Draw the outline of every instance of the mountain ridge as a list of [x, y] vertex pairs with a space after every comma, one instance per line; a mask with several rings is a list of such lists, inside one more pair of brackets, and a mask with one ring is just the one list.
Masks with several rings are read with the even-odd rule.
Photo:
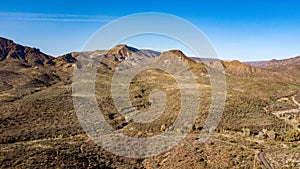
[[[275, 60], [260, 62], [241, 62], [237, 60], [229, 61], [225, 61], [217, 59], [197, 58], [188, 57], [181, 51], [175, 49], [163, 52], [159, 52], [151, 50], [139, 49], [123, 44], [119, 44], [108, 50], [99, 50], [88, 52], [86, 53], [101, 53], [105, 55], [101, 62], [103, 64], [112, 69], [117, 66], [118, 63], [128, 59], [134, 63], [139, 62], [146, 58], [153, 58], [170, 53], [177, 56], [195, 69], [199, 69], [204, 70], [201, 72], [205, 72], [204, 63], [219, 61], [223, 64], [226, 73], [239, 76], [259, 76], [263, 77], [284, 76], [279, 74], [294, 72], [294, 74], [298, 75], [299, 65], [294, 63], [300, 63], [300, 56], [282, 60]], [[11, 40], [0, 37], [0, 63], [5, 66], [9, 65], [13, 61], [19, 61], [21, 64], [33, 67], [39, 66], [43, 66], [56, 68], [68, 71], [76, 63], [77, 59], [76, 59], [81, 52], [72, 52], [56, 57], [51, 56], [41, 52], [39, 49], [20, 45]], [[288, 78], [295, 79], [292, 76]], [[13, 62], [14, 66], [17, 63]]]
[[54, 61], [53, 63], [54, 57], [46, 54], [40, 51], [39, 49], [21, 45], [14, 42], [14, 41], [4, 38], [0, 37], [0, 61], [15, 59], [13, 60], [19, 60], [23, 62], [33, 66], [44, 65], [55, 65]]

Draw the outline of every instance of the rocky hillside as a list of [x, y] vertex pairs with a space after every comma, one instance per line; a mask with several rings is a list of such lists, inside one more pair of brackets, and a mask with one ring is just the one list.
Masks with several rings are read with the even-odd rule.
[[7, 61], [18, 60], [26, 64], [27, 65], [33, 66], [48, 65], [55, 65], [54, 61], [53, 63], [54, 57], [47, 55], [43, 53], [38, 49], [20, 45], [15, 43], [11, 40], [6, 39], [0, 37], [0, 61], [4, 62]]

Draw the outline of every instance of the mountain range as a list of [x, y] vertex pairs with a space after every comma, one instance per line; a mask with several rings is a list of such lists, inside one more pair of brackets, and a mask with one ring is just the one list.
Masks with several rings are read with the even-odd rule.
[[[76, 62], [76, 56], [78, 56], [79, 52], [74, 52], [66, 54], [61, 56], [55, 57], [48, 55], [42, 52], [38, 49], [20, 45], [10, 40], [0, 37], [0, 61], [2, 67], [11, 67], [15, 65], [26, 67], [46, 67], [51, 69], [55, 68], [59, 69], [63, 67], [67, 67]], [[299, 72], [300, 56], [288, 59], [281, 60], [277, 60], [250, 62], [246, 62], [244, 63], [237, 60], [231, 61], [224, 61], [216, 59], [197, 58], [193, 57], [190, 58], [184, 55], [181, 51], [177, 50], [168, 51], [174, 54], [183, 59], [199, 63], [204, 62], [210, 62], [221, 61], [227, 73], [232, 74], [243, 76], [255, 75], [268, 76], [277, 75], [283, 77], [290, 74], [290, 72], [297, 74]], [[138, 49], [122, 44], [118, 45], [111, 49], [106, 51], [109, 56], [111, 57], [107, 60], [117, 61], [121, 61], [125, 59], [130, 56], [132, 59], [134, 54], [137, 59], [144, 57], [153, 58], [158, 57], [161, 53], [156, 51], [150, 50]], [[291, 77], [291, 79], [298, 81], [300, 79], [296, 77], [295, 78]], [[106, 50], [99, 50], [99, 52], [104, 51]], [[104, 59], [103, 63], [104, 61], [108, 59]]]
[[[161, 168], [265, 168], [265, 161], [275, 168], [283, 167], [290, 168], [296, 168], [300, 166], [300, 159], [297, 155], [300, 149], [300, 121], [299, 117], [300, 109], [300, 56], [288, 59], [257, 62], [224, 61], [219, 59], [197, 58], [187, 57], [181, 50], [173, 50], [162, 52], [134, 48], [124, 44], [120, 44], [110, 49], [100, 49], [95, 51], [73, 52], [55, 57], [46, 54], [35, 48], [20, 45], [8, 39], [0, 38], [0, 168], [144, 168], [148, 169]], [[159, 89], [165, 92], [167, 100], [164, 112], [159, 118], [148, 124], [129, 121], [117, 111], [111, 93], [111, 84], [114, 73], [122, 62], [129, 61], [133, 64], [147, 60], [156, 59], [159, 63], [172, 64], [172, 60], [168, 60], [167, 56], [172, 55], [178, 57], [180, 61], [186, 63], [192, 72], [199, 87], [200, 99], [200, 105], [198, 117], [187, 138], [173, 149], [157, 156], [148, 158], [134, 159], [119, 156], [107, 151], [92, 141], [82, 128], [77, 118], [72, 99], [72, 83], [73, 71], [79, 67], [78, 58], [86, 54], [97, 62], [97, 72], [95, 78], [95, 94], [98, 105], [105, 119], [115, 130], [131, 137], [148, 137], [164, 131], [174, 130], [175, 133], [181, 133], [171, 128], [181, 108], [181, 98], [180, 89], [174, 77], [163, 71], [151, 69], [140, 72], [131, 80], [128, 94], [134, 108], [142, 112], [149, 110], [152, 104], [150, 97], [151, 93], [154, 89]], [[210, 66], [217, 63], [224, 67], [226, 79], [226, 101], [222, 119], [214, 133], [206, 143], [200, 143], [197, 139], [203, 127], [211, 107], [212, 83], [209, 73]], [[175, 75], [183, 81], [187, 77], [181, 77], [180, 71], [175, 68], [179, 73]], [[264, 154], [262, 161], [258, 153]], [[97, 60], [100, 54], [103, 60]], [[126, 93], [122, 91], [120, 95]]]

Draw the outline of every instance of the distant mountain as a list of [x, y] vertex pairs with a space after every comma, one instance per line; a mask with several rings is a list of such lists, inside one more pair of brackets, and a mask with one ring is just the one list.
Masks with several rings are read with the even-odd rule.
[[270, 69], [281, 69], [287, 67], [293, 66], [299, 64], [300, 62], [300, 56], [295, 57], [286, 59], [278, 60], [274, 59], [269, 61], [260, 61], [248, 62], [244, 62], [247, 64], [253, 66], [265, 68]]
[[300, 64], [300, 56], [296, 56], [298, 57], [289, 58], [289, 59], [278, 60], [274, 59], [270, 61], [269, 61], [262, 65], [262, 67], [270, 69], [278, 68], [279, 69], [286, 69], [288, 67], [292, 67]]
[[[189, 58], [181, 50], [172, 50], [161, 53], [156, 51], [151, 50], [139, 49], [122, 44], [120, 44], [108, 50], [100, 50], [85, 52], [89, 57], [93, 57], [97, 59], [97, 55], [103, 55], [103, 58], [98, 62], [113, 71], [122, 61], [128, 61], [133, 64], [141, 62], [145, 59], [160, 58], [164, 63], [165, 61], [162, 56], [173, 54], [177, 56], [189, 65], [194, 72], [201, 72], [205, 74], [207, 73], [206, 67], [204, 63], [208, 65], [218, 61], [224, 66], [226, 74], [230, 75], [239, 76], [277, 77], [282, 78], [297, 79], [299, 76], [300, 57], [298, 57], [282, 60], [276, 60], [257, 62], [249, 62], [243, 63], [236, 60], [230, 62], [217, 59], [203, 58]], [[56, 58], [43, 53], [38, 49], [20, 45], [10, 40], [4, 38], [0, 38], [0, 67], [14, 70], [19, 67], [39, 67], [49, 74], [50, 72], [63, 79], [67, 79], [71, 80], [71, 72], [76, 61], [81, 52], [74, 52], [62, 55]], [[290, 74], [285, 76], [284, 74]]]
[[243, 75], [247, 76], [252, 75], [258, 75], [264, 72], [259, 68], [253, 67], [244, 63], [241, 62], [237, 60], [232, 60], [234, 61], [222, 61], [222, 62], [224, 65], [226, 72], [230, 74], [237, 75]]
[[182, 51], [178, 50], [170, 50], [162, 53], [161, 54], [157, 59], [164, 63], [172, 64], [173, 60], [171, 60], [169, 56], [171, 56], [172, 55], [177, 57], [185, 63], [193, 73], [194, 75], [199, 77], [202, 76], [206, 75], [208, 73], [206, 68], [204, 64], [203, 63], [199, 63], [194, 60], [191, 58], [186, 56]]
[[54, 61], [53, 63], [54, 57], [48, 55], [43, 53], [38, 49], [20, 45], [15, 43], [11, 40], [6, 39], [0, 37], [0, 61], [18, 60], [22, 62], [31, 66], [46, 65], [55, 65]]
[[204, 63], [209, 66], [209, 65], [213, 65], [214, 63], [219, 62], [222, 64], [226, 74], [228, 75], [244, 77], [256, 77], [254, 76], [261, 77], [272, 77], [281, 76], [273, 72], [267, 71], [269, 70], [263, 70], [262, 68], [255, 66], [261, 64], [260, 62], [241, 62], [237, 60], [230, 61], [226, 61], [218, 59], [212, 58], [204, 58], [192, 57], [193, 60], [199, 63]]
[[178, 50], [170, 50], [163, 53], [165, 54], [169, 54], [167, 53], [173, 54], [177, 56], [181, 59], [186, 62], [192, 63], [196, 63], [194, 60], [186, 56], [182, 51]]
[[298, 57], [289, 58], [289, 59], [278, 60], [274, 59], [270, 61], [254, 62], [247, 62], [247, 64], [256, 66], [257, 67], [273, 72], [275, 72], [283, 74], [286, 78], [293, 79], [297, 81], [299, 81], [300, 79], [300, 56], [296, 56]]
[[133, 47], [128, 46], [124, 44], [120, 44], [112, 48], [107, 51], [107, 55], [111, 55], [114, 56], [114, 60], [116, 60], [120, 61], [125, 60], [130, 57], [132, 58], [135, 57], [143, 57], [152, 58], [156, 57], [160, 55], [160, 52], [158, 52], [150, 50], [140, 50]]
[[251, 66], [257, 67], [261, 67], [269, 61], [254, 61], [250, 62], [243, 62]]

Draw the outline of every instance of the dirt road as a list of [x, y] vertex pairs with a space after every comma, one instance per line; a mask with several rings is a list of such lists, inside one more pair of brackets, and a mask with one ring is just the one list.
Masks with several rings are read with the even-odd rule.
[[259, 159], [264, 165], [267, 169], [272, 169], [272, 167], [271, 166], [265, 158], [265, 156], [264, 158], [265, 152], [259, 152], [257, 156], [258, 156]]

